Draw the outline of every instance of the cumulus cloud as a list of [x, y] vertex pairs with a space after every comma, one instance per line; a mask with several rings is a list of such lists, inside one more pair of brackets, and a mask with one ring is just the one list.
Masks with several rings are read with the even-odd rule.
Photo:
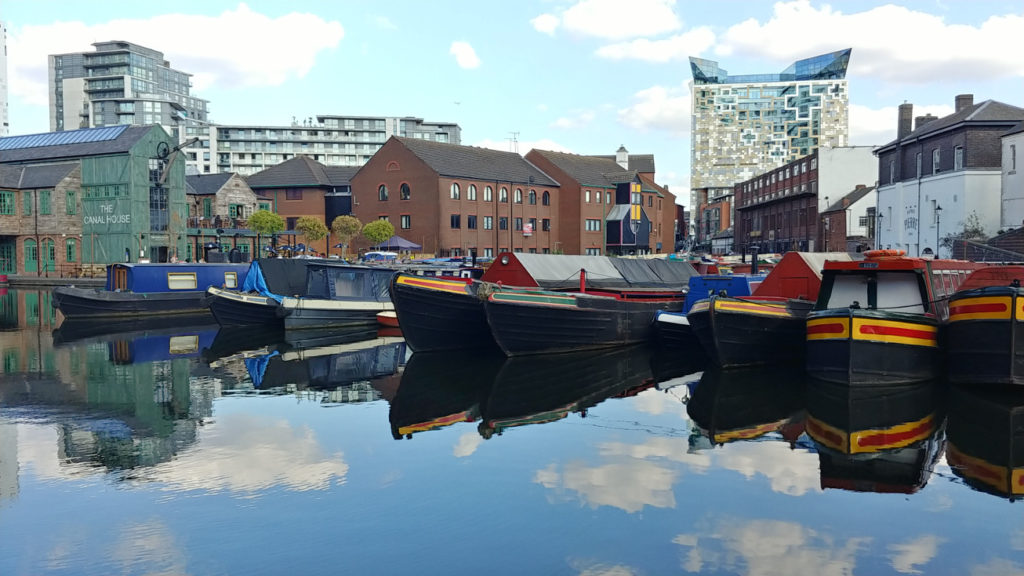
[[654, 86], [634, 93], [632, 106], [618, 110], [618, 119], [621, 124], [640, 130], [663, 130], [679, 136], [688, 135], [691, 122], [690, 90], [685, 86], [675, 87]]
[[459, 67], [466, 69], [474, 69], [480, 66], [481, 62], [470, 44], [462, 41], [453, 41], [450, 47], [449, 53], [454, 56]]
[[775, 492], [798, 497], [808, 492], [820, 492], [820, 482], [819, 462], [816, 454], [805, 450], [794, 450], [785, 442], [735, 442], [716, 452], [716, 461], [721, 468], [738, 472], [749, 479], [760, 475], [770, 480], [771, 489]]
[[578, 495], [579, 500], [593, 508], [611, 506], [632, 513], [640, 511], [646, 506], [658, 508], [674, 508], [676, 503], [672, 488], [677, 472], [652, 462], [642, 461], [616, 463], [593, 467], [577, 462], [568, 463], [560, 472], [554, 464], [535, 473], [534, 481], [562, 496], [568, 491]]
[[[898, 115], [898, 106], [891, 106], [875, 109], [855, 104], [849, 104], [849, 115], [850, 139], [851, 145], [884, 145], [896, 138]], [[914, 116], [924, 116], [928, 114], [938, 117], [943, 117], [954, 112], [953, 104], [948, 105], [935, 105], [915, 106], [913, 110]]]
[[972, 567], [968, 573], [971, 576], [1024, 576], [1024, 566], [1014, 561], [1003, 558], [990, 558], [985, 563]]
[[[48, 105], [47, 84], [48, 55], [92, 51], [92, 43], [98, 40], [124, 40], [162, 51], [173, 68], [188, 71], [203, 71], [193, 77], [193, 92], [201, 97], [204, 89], [214, 86], [234, 88], [281, 85], [291, 79], [304, 77], [312, 68], [318, 55], [325, 50], [335, 48], [345, 35], [340, 22], [326, 20], [314, 14], [294, 12], [274, 17], [255, 12], [243, 3], [216, 16], [206, 16], [176, 13], [159, 15], [144, 19], [119, 19], [94, 25], [77, 22], [56, 22], [46, 25], [17, 27], [8, 30], [8, 49], [9, 87], [12, 98], [19, 98], [31, 105]], [[244, 30], [245, 34], [225, 34], [229, 30]], [[183, 31], [187, 31], [188, 41], [182, 39]], [[303, 42], [294, 42], [293, 38], [302, 38]]]
[[633, 0], [626, 5], [618, 0], [582, 0], [563, 12], [561, 16], [562, 27], [568, 31], [577, 34], [613, 40], [663, 34], [681, 28], [681, 23], [674, 10], [675, 0]]
[[891, 565], [898, 572], [908, 574], [921, 574], [922, 570], [917, 567], [928, 563], [936, 556], [938, 547], [943, 540], [934, 535], [925, 535], [908, 542], [889, 545]]
[[597, 55], [607, 59], [618, 60], [630, 59], [661, 63], [686, 60], [689, 56], [703, 53], [712, 47], [715, 41], [715, 36], [711, 29], [706, 27], [702, 27], [663, 39], [638, 38], [630, 41], [607, 45], [600, 48], [596, 51]]
[[560, 19], [558, 17], [551, 14], [541, 14], [530, 21], [535, 30], [542, 33], [553, 36], [560, 23]]

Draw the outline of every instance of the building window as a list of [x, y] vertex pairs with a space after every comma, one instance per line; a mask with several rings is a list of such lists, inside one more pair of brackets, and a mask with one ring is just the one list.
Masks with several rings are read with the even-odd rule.
[[489, 216], [484, 216], [483, 219], [483, 229], [488, 230], [494, 229], [493, 228], [493, 217]]
[[537, 196], [536, 191], [531, 189], [528, 193], [528, 203], [531, 205], [536, 205], [537, 201]]
[[298, 220], [298, 217], [287, 217], [286, 220], [286, 229], [289, 230], [294, 230], [296, 224]]
[[36, 242], [31, 239], [26, 239], [23, 246], [25, 263], [25, 271], [37, 271], [38, 261], [38, 248]]
[[212, 198], [204, 198], [202, 204], [202, 217], [207, 219], [212, 217]]
[[586, 203], [590, 203], [591, 201], [591, 191], [586, 189], [584, 197], [584, 202]]
[[400, 215], [400, 225], [401, 229], [409, 229], [411, 226], [411, 215]]
[[296, 200], [301, 201], [303, 198], [302, 189], [286, 189], [286, 200]]
[[450, 218], [450, 226], [452, 229], [456, 229], [460, 228], [460, 214], [452, 214]]
[[[502, 230], [507, 230], [508, 228], [508, 218], [506, 217], [499, 217], [499, 229]], [[504, 248], [503, 251], [505, 251]]]
[[24, 191], [23, 196], [23, 215], [28, 216], [32, 215], [33, 211], [33, 203], [34, 205], [33, 193], [30, 191]]
[[598, 219], [587, 219], [585, 222], [585, 227], [586, 231], [601, 231], [601, 221]]
[[467, 199], [471, 201], [477, 200], [477, 190], [476, 185], [470, 184], [467, 190]]
[[51, 190], [40, 190], [39, 193], [39, 213], [42, 215], [48, 215], [52, 213], [51, 204]]
[[378, 189], [378, 197], [379, 201], [388, 201], [388, 189], [385, 184], [381, 184]]
[[483, 200], [486, 202], [490, 202], [493, 201], [493, 191], [491, 187], [490, 186], [486, 186], [484, 190], [484, 196]]
[[653, 207], [653, 194], [652, 196], [648, 196], [648, 207]]
[[390, 220], [388, 215], [380, 215], [382, 216], [378, 216], [378, 220], [389, 222]]
[[493, 248], [484, 248], [483, 251], [483, 257], [486, 258], [493, 258]]
[[599, 248], [587, 248], [586, 251], [586, 255], [598, 256], [602, 254]]
[[268, 203], [262, 202], [260, 203], [259, 204], [259, 210], [266, 211], [270, 212], [270, 204]]
[[609, 204], [610, 205], [612, 203], [611, 192], [606, 192], [605, 199], [605, 204]]
[[523, 200], [523, 197], [522, 190], [518, 188], [515, 190], [514, 201], [517, 204], [521, 204]]
[[937, 174], [940, 170], [939, 166], [940, 164], [940, 149], [936, 148], [932, 150], [932, 174]]
[[542, 194], [542, 205], [546, 206], [550, 205], [550, 195], [548, 191], [544, 191]]
[[542, 230], [545, 231], [550, 231], [551, 227], [551, 223], [550, 219], [544, 218], [546, 219], [542, 219]]
[[467, 229], [477, 229], [477, 215], [467, 215]]
[[67, 190], [66, 193], [66, 214], [71, 215], [76, 214], [77, 207], [76, 196], [76, 192], [73, 190]]
[[523, 230], [523, 218], [517, 216], [514, 220], [514, 230], [519, 231]]
[[529, 223], [531, 231], [537, 231], [537, 222], [536, 218], [529, 218]]
[[400, 200], [409, 200], [411, 193], [410, 186], [406, 183], [402, 183], [400, 187]]
[[919, 151], [916, 155], [916, 175], [919, 179], [922, 175], [923, 163], [922, 155]]
[[507, 188], [503, 187], [502, 187], [499, 192], [499, 202], [503, 203], [507, 203], [508, 201], [508, 193]]
[[1010, 161], [1011, 170], [1016, 171], [1016, 145], [1012, 143], [1009, 147], [1010, 149], [1011, 163]]
[[954, 170], [961, 170], [964, 168], [963, 161], [964, 150], [962, 146], [958, 146], [954, 148]]
[[458, 183], [452, 183], [450, 190], [450, 199], [460, 200], [460, 188]]
[[76, 239], [68, 238], [66, 241], [66, 262], [70, 263], [77, 262], [77, 245]]
[[889, 166], [889, 183], [895, 183], [895, 161], [890, 159]]

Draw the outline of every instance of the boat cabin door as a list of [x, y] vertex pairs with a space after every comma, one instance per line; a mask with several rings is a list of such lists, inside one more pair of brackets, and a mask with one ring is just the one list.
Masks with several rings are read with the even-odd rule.
[[116, 290], [127, 291], [128, 283], [127, 277], [128, 273], [128, 269], [123, 267], [116, 267], [114, 271], [114, 284], [113, 289]]

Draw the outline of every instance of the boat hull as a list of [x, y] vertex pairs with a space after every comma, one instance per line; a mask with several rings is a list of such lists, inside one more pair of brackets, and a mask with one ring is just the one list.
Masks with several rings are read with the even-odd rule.
[[803, 309], [789, 307], [785, 301], [758, 301], [719, 296], [714, 296], [706, 300], [699, 301], [688, 313], [689, 322], [699, 342], [715, 364], [722, 367], [736, 367], [791, 363], [799, 363], [803, 357], [805, 333], [805, 313]]
[[947, 373], [950, 382], [965, 384], [1024, 384], [1024, 294], [1021, 289], [1010, 286], [997, 286], [959, 292], [950, 299], [950, 317], [946, 327]]
[[940, 351], [938, 344], [938, 322], [933, 316], [857, 309], [838, 309], [813, 312], [807, 318], [806, 368], [808, 375], [825, 381], [864, 386], [916, 383], [939, 377]]
[[207, 315], [208, 311], [203, 302], [204, 292], [193, 291], [170, 293], [143, 293], [121, 292], [66, 286], [60, 286], [53, 289], [53, 304], [67, 318], [123, 318], [145, 316], [159, 316], [171, 314], [188, 314]]
[[284, 326], [283, 320], [278, 314], [278, 302], [272, 298], [256, 294], [233, 292], [212, 287], [207, 290], [205, 301], [214, 317], [221, 326], [231, 326], [256, 325], [280, 328]]
[[631, 301], [608, 297], [546, 292], [502, 291], [490, 295], [485, 305], [487, 320], [495, 341], [507, 356], [569, 352], [621, 346], [650, 341], [654, 336], [654, 316], [660, 310], [680, 312], [683, 305], [683, 300]]
[[658, 312], [655, 319], [655, 330], [660, 346], [671, 350], [691, 353], [696, 349], [701, 347], [685, 313], [679, 312]]
[[427, 352], [449, 350], [481, 348], [497, 348], [487, 323], [483, 300], [476, 296], [480, 283], [469, 283], [459, 280], [449, 280], [400, 274], [393, 279], [390, 288], [391, 297], [402, 333], [409, 347], [416, 352]]
[[343, 300], [333, 300], [313, 298], [294, 298], [284, 297], [280, 303], [278, 313], [284, 315], [284, 328], [289, 329], [310, 329], [373, 325], [377, 325], [377, 314], [383, 311], [393, 310], [393, 305], [389, 302]]

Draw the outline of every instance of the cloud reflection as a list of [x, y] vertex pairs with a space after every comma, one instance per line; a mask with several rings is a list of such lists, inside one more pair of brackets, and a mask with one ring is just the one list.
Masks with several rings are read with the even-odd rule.
[[553, 464], [535, 474], [534, 481], [552, 490], [566, 498], [565, 490], [578, 494], [580, 501], [594, 508], [601, 506], [611, 506], [632, 513], [640, 511], [646, 506], [658, 508], [674, 508], [676, 503], [672, 487], [676, 478], [676, 472], [652, 462], [639, 461], [609, 464], [603, 466], [591, 467], [579, 462], [570, 462], [560, 473], [557, 466]]
[[923, 572], [915, 566], [927, 564], [937, 555], [938, 546], [943, 540], [934, 535], [924, 535], [914, 540], [900, 544], [893, 544], [889, 546], [891, 562], [894, 569], [900, 573], [915, 574], [920, 574]]
[[459, 458], [469, 456], [474, 453], [484, 440], [479, 434], [474, 431], [465, 433], [460, 436], [453, 450], [454, 456]]

